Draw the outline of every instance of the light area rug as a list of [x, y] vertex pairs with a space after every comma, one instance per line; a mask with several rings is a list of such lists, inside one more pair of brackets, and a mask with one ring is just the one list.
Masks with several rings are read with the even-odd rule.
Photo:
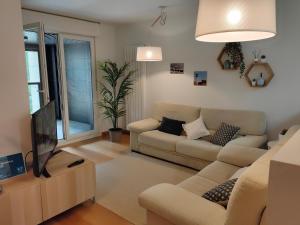
[[113, 143], [106, 141], [99, 141], [94, 143], [74, 148], [69, 147], [63, 149], [65, 150], [96, 162], [96, 202], [131, 222], [137, 225], [144, 225], [146, 221], [146, 212], [138, 203], [138, 197], [141, 192], [154, 185], [161, 183], [166, 183], [177, 184], [187, 178], [195, 174], [196, 171], [136, 153], [131, 152], [128, 150], [128, 146]]

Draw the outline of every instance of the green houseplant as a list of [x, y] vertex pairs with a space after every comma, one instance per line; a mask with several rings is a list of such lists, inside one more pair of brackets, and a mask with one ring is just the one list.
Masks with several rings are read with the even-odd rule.
[[230, 58], [233, 64], [234, 68], [240, 68], [240, 74], [242, 78], [243, 76], [246, 68], [244, 60], [244, 56], [242, 50], [242, 46], [240, 42], [234, 42], [232, 43], [226, 43], [224, 48], [225, 52]]
[[122, 129], [118, 127], [118, 122], [120, 118], [126, 115], [125, 101], [125, 97], [129, 94], [132, 89], [132, 86], [134, 82], [133, 75], [135, 71], [129, 69], [130, 65], [129, 63], [125, 63], [119, 67], [115, 62], [107, 61], [103, 63], [99, 63], [99, 68], [103, 73], [103, 78], [99, 85], [99, 91], [102, 99], [98, 102], [98, 106], [103, 110], [103, 113], [106, 119], [110, 119], [113, 127], [109, 129], [110, 139], [113, 142], [118, 142], [121, 137]]

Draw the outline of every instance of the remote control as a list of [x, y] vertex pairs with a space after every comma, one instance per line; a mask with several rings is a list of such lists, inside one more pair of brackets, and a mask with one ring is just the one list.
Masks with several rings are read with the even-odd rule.
[[81, 160], [78, 160], [68, 165], [68, 168], [70, 168], [81, 164], [84, 163], [85, 160], [83, 159], [79, 159]]

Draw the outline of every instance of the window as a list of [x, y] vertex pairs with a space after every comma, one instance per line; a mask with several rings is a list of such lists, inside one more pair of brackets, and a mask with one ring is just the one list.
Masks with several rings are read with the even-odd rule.
[[39, 109], [40, 109], [42, 103], [41, 100], [40, 92], [41, 88], [40, 69], [39, 64], [39, 55], [38, 51], [30, 50], [26, 50], [25, 53], [26, 64], [27, 72], [27, 77], [29, 96], [30, 112], [31, 114], [35, 112]]

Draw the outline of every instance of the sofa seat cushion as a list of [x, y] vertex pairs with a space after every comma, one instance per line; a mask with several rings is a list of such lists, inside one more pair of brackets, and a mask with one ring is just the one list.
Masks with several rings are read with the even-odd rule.
[[199, 196], [201, 196], [208, 191], [218, 185], [220, 184], [216, 182], [211, 180], [204, 177], [198, 176], [193, 176], [185, 180], [178, 184], [180, 187]]
[[226, 217], [226, 210], [221, 206], [205, 199], [181, 188], [177, 186], [168, 184], [160, 184], [155, 186], [148, 189], [139, 195], [139, 204], [143, 207], [170, 222], [170, 224], [179, 225], [224, 225]]
[[240, 145], [245, 146], [258, 148], [264, 145], [267, 141], [267, 137], [266, 135], [258, 136], [251, 135], [247, 135], [245, 136], [241, 136], [236, 138], [231, 141], [230, 140], [230, 144]]
[[220, 184], [224, 182], [230, 178], [240, 167], [239, 167], [222, 162], [218, 161], [214, 161], [216, 162], [211, 163], [197, 174], [194, 176], [200, 176]]
[[178, 136], [161, 132], [157, 130], [152, 130], [154, 131], [143, 132], [145, 133], [140, 134], [138, 139], [140, 144], [142, 144], [154, 147], [158, 149], [160, 149], [168, 151], [175, 151], [177, 142], [184, 140], [186, 140], [186, 137], [184, 136]]
[[217, 157], [218, 161], [226, 163], [240, 167], [245, 167], [250, 165], [267, 152], [266, 150], [257, 148], [247, 147], [239, 145], [232, 144], [228, 144], [223, 148], [221, 150]]
[[209, 142], [202, 140], [185, 140], [177, 143], [176, 148], [176, 152], [180, 154], [209, 161], [215, 161], [219, 152], [222, 147], [222, 146], [215, 145]]

